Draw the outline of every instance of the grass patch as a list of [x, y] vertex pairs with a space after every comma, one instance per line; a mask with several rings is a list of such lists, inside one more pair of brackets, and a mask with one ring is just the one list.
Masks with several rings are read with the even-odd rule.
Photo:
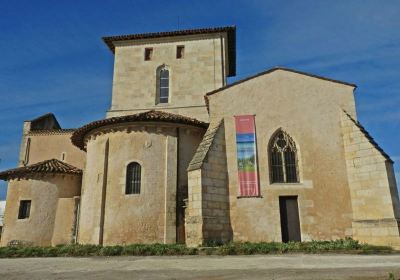
[[328, 253], [377, 254], [396, 252], [390, 247], [382, 246], [375, 246], [367, 244], [361, 244], [357, 241], [352, 239], [338, 239], [340, 240], [328, 241], [292, 242], [287, 243], [267, 242], [256, 243], [242, 242], [235, 242], [224, 244], [206, 244], [210, 247], [196, 248], [191, 248], [181, 244], [139, 244], [107, 246], [93, 245], [61, 245], [53, 247], [18, 246], [0, 247], [0, 258], [33, 257], [79, 257], [102, 256], [154, 256], [205, 255], [242, 255], [265, 254], [304, 253]]

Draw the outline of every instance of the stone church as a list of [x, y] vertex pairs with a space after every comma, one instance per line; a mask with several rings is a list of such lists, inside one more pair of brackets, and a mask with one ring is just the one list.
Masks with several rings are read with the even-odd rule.
[[180, 243], [196, 246], [210, 242], [247, 241], [253, 242], [268, 241], [284, 242], [293, 241], [328, 240], [349, 237], [365, 242], [399, 247], [399, 202], [392, 161], [357, 120], [353, 84], [281, 67], [274, 68], [227, 85], [227, 77], [236, 76], [236, 27], [223, 27], [103, 37], [103, 40], [115, 58], [111, 108], [106, 112], [106, 117], [75, 129], [63, 129], [52, 113], [24, 122], [18, 168], [0, 172], [0, 178], [9, 182], [1, 246], [16, 244], [52, 245], [75, 243], [85, 244]]

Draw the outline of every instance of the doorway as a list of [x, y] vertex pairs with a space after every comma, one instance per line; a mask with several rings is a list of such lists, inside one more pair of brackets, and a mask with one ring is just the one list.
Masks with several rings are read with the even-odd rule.
[[179, 186], [178, 189], [176, 197], [176, 242], [181, 244], [185, 244], [185, 213], [186, 203], [188, 196], [188, 186], [186, 185], [184, 186]]
[[281, 224], [282, 242], [297, 241], [301, 242], [300, 222], [299, 218], [298, 203], [298, 196], [279, 196], [279, 202], [280, 212]]

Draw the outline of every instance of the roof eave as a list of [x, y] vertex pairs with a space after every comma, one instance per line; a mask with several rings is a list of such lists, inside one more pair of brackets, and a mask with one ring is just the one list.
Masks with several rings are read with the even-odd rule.
[[216, 89], [205, 94], [207, 96], [209, 96], [229, 88], [240, 84], [258, 77], [271, 73], [275, 71], [280, 70], [286, 71], [303, 75], [323, 80], [344, 85], [353, 87], [355, 90], [357, 87], [357, 85], [350, 83], [321, 76], [308, 73], [284, 67], [282, 67], [278, 66], [258, 73], [230, 84], [220, 88]]
[[211, 28], [193, 29], [181, 30], [162, 32], [150, 33], [134, 34], [111, 36], [106, 36], [101, 38], [111, 51], [115, 55], [115, 46], [114, 42], [123, 41], [127, 41], [147, 39], [155, 38], [170, 37], [185, 36], [190, 35], [205, 34], [220, 33], [227, 32], [228, 48], [228, 53], [229, 67], [227, 75], [229, 77], [236, 76], [236, 26], [228, 26]]

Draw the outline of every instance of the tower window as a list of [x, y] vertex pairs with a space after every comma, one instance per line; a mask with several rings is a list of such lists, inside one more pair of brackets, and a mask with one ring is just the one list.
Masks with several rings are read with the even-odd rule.
[[290, 136], [280, 129], [279, 131], [275, 133], [270, 143], [269, 151], [270, 165], [270, 175], [272, 183], [294, 183], [299, 182], [298, 177], [297, 156], [297, 152], [295, 143]]
[[169, 101], [169, 87], [170, 89], [169, 80], [169, 70], [165, 67], [164, 67], [160, 69], [159, 74], [159, 86], [158, 99], [158, 103], [168, 103]]
[[152, 60], [153, 52], [153, 48], [145, 48], [145, 52], [144, 57], [145, 61], [149, 61]]
[[18, 215], [18, 219], [25, 219], [29, 218], [30, 214], [31, 202], [31, 200], [21, 200], [20, 203], [19, 211]]
[[25, 154], [25, 158], [23, 164], [25, 166], [29, 163], [30, 147], [31, 142], [31, 138], [28, 138], [27, 140]]
[[180, 46], [177, 46], [176, 54], [176, 58], [179, 59], [184, 58], [184, 53], [185, 47], [182, 45], [178, 45]]
[[132, 162], [128, 164], [126, 172], [126, 188], [125, 193], [128, 194], [140, 194], [141, 184], [141, 165], [136, 162]]

